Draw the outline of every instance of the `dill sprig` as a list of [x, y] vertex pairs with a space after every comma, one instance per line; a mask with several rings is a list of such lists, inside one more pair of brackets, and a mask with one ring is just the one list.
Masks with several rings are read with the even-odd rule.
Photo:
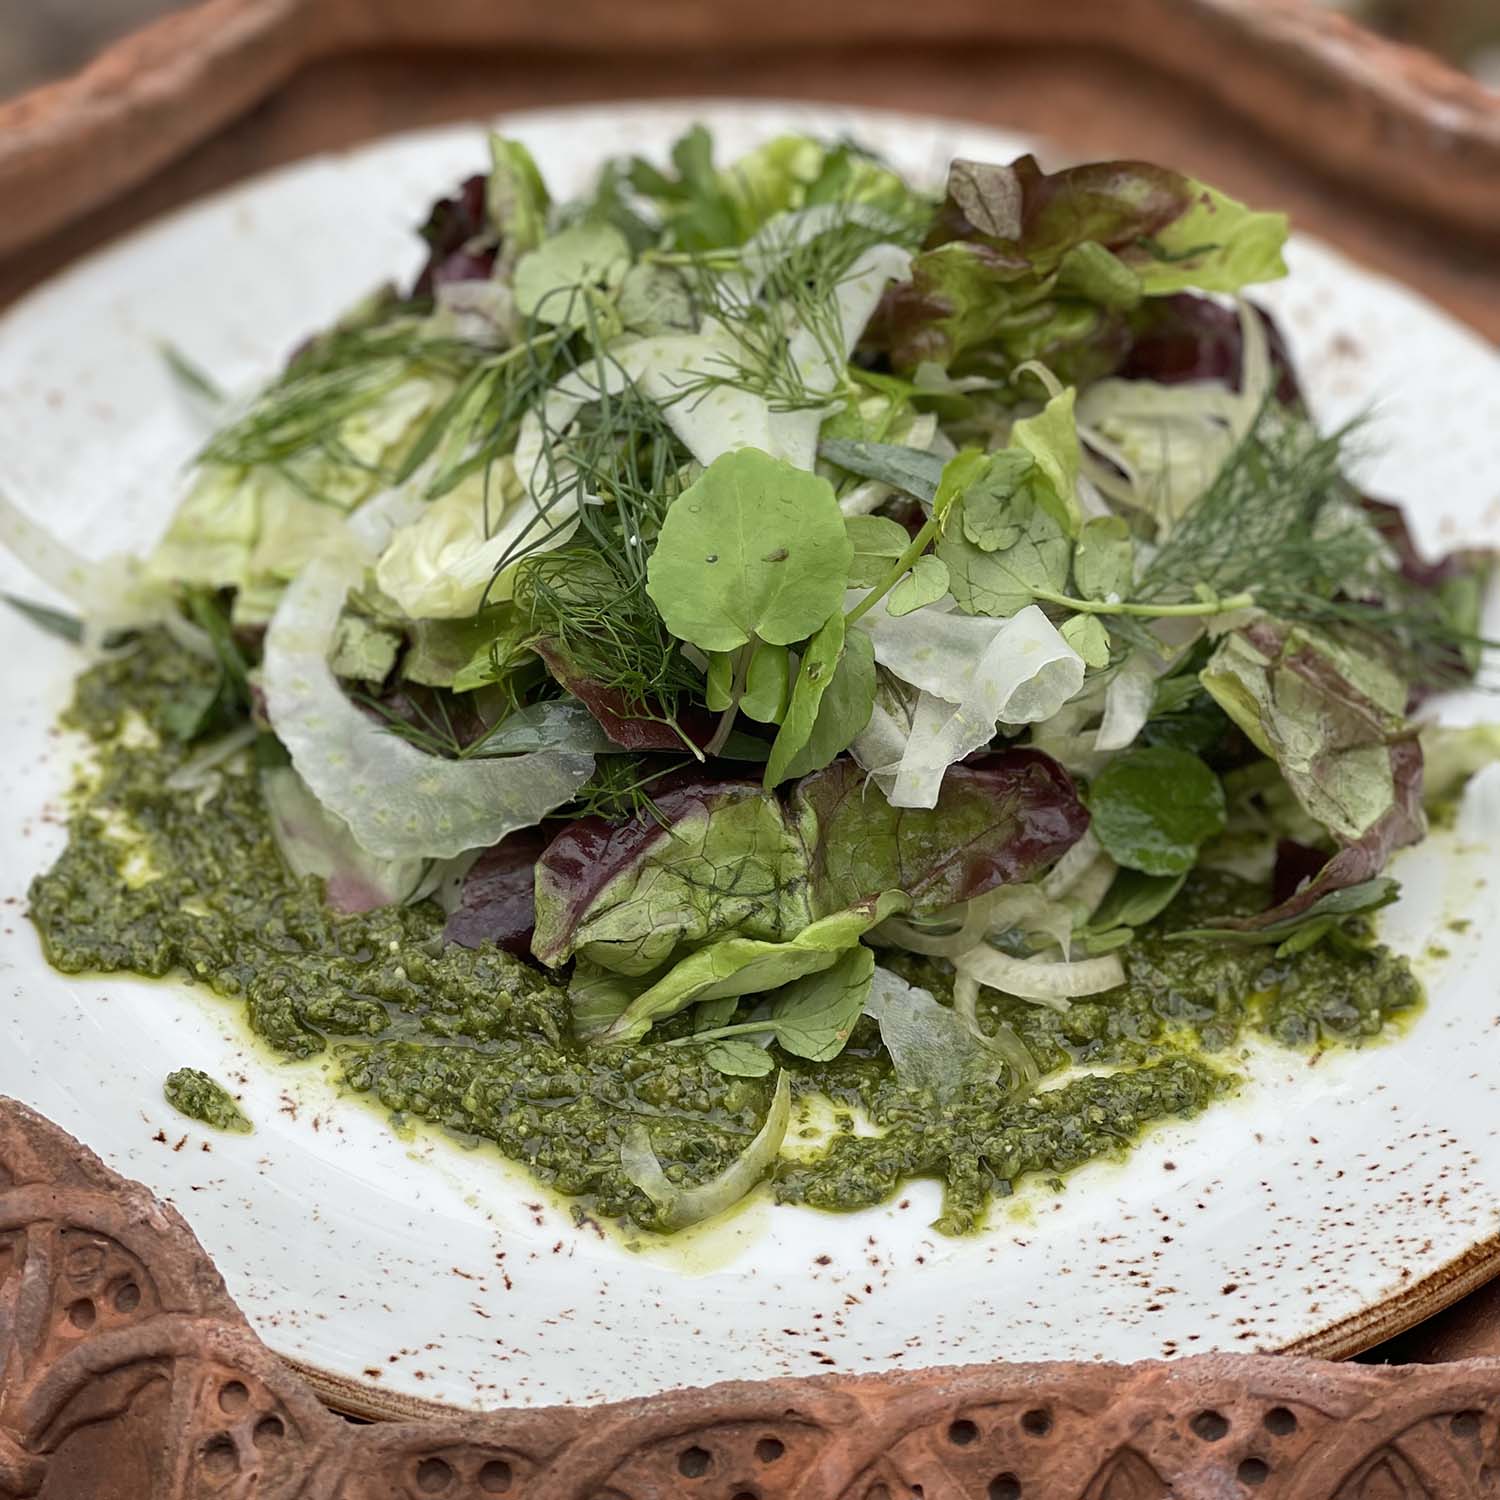
[[372, 407], [401, 382], [423, 372], [460, 378], [491, 351], [455, 338], [433, 336], [408, 317], [389, 322], [337, 330], [311, 344], [251, 405], [247, 411], [213, 438], [200, 454], [201, 462], [241, 466], [283, 464], [310, 451], [323, 451], [342, 464], [355, 461], [339, 439], [339, 429], [351, 418]]
[[806, 353], [809, 343], [826, 369], [842, 373], [847, 361], [836, 293], [863, 255], [878, 244], [894, 243], [915, 249], [927, 227], [927, 215], [864, 214], [831, 218], [829, 229], [805, 241], [798, 240], [796, 226], [788, 225], [779, 239], [774, 221], [754, 244], [709, 251], [648, 254], [648, 258], [683, 267], [700, 313], [720, 323], [732, 342], [719, 367], [684, 378], [680, 399], [691, 399], [717, 387], [730, 386], [762, 396], [774, 411], [782, 412], [826, 407], [834, 392], [821, 383], [808, 383]]
[[1308, 599], [1329, 600], [1377, 567], [1383, 548], [1377, 533], [1356, 508], [1339, 464], [1349, 428], [1322, 437], [1309, 425], [1269, 402], [1245, 438], [1235, 447], [1211, 484], [1171, 531], [1140, 577], [1131, 597], [1138, 603], [1168, 605], [1250, 591], [1260, 608], [1295, 619]]

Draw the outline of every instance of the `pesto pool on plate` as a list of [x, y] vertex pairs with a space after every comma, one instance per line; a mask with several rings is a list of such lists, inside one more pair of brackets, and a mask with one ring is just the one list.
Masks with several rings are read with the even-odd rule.
[[[661, 166], [611, 161], [588, 196], [556, 203], [524, 146], [496, 135], [490, 169], [432, 208], [421, 275], [368, 295], [251, 396], [225, 396], [183, 349], [171, 358], [213, 425], [184, 500], [148, 556], [85, 562], [0, 500], [0, 534], [37, 575], [79, 602], [78, 617], [16, 602], [91, 654], [65, 722], [89, 737], [64, 853], [31, 887], [31, 915], [58, 970], [184, 976], [241, 1005], [251, 1030], [287, 1060], [329, 1053], [343, 1083], [390, 1111], [489, 1141], [589, 1217], [665, 1234], [713, 1217], [767, 1184], [775, 1201], [848, 1211], [890, 1201], [914, 1177], [942, 1183], [941, 1232], [970, 1232], [1027, 1176], [1058, 1177], [1235, 1091], [1248, 1037], [1306, 1050], [1376, 1038], [1423, 1002], [1412, 968], [1378, 940], [1391, 852], [1418, 842], [1494, 750], [1494, 731], [1418, 728], [1423, 699], [1475, 677], [1489, 554], [1423, 557], [1397, 511], [1343, 477], [1359, 429], [1318, 430], [1273, 321], [1242, 294], [1281, 275], [1286, 223], [1162, 166], [954, 162], [938, 198], [850, 143], [787, 134], [725, 164], [695, 126]], [[211, 1122], [244, 1125], [221, 1080], [173, 1071], [168, 1098]]]

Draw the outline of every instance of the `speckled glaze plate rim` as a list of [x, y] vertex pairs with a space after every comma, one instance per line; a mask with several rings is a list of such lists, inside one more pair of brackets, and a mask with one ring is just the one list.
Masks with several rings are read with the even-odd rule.
[[[171, 388], [142, 364], [137, 346], [160, 322], [178, 340], [189, 323], [180, 301], [205, 294], [184, 248], [191, 242], [234, 258], [234, 227], [255, 238], [257, 217], [272, 210], [291, 219], [305, 237], [316, 237], [328, 219], [330, 196], [365, 187], [378, 201], [359, 210], [369, 217], [368, 233], [338, 246], [343, 259], [331, 264], [326, 247], [293, 245], [291, 231], [282, 225], [278, 242], [291, 258], [282, 273], [302, 280], [301, 305], [316, 311], [278, 333], [282, 348], [337, 311], [356, 290], [386, 274], [401, 273], [414, 253], [408, 228], [424, 200], [482, 161], [479, 124], [377, 141], [340, 157], [318, 158], [266, 175], [182, 211], [93, 256], [29, 297], [0, 321], [0, 330], [24, 346], [6, 364], [6, 339], [0, 339], [0, 452], [6, 449], [7, 422], [55, 427], [53, 445], [10, 444], [26, 494], [44, 493], [58, 470], [69, 493], [94, 485], [107, 495], [116, 522], [130, 534], [141, 519], [161, 512], [160, 497], [139, 481], [153, 463], [185, 456], [180, 417], [163, 413]], [[320, 1279], [315, 1268], [298, 1306], [282, 1295], [276, 1279], [319, 1231], [317, 1206], [295, 1233], [272, 1216], [258, 1221], [255, 1237], [236, 1235], [235, 1203], [210, 1199], [219, 1189], [193, 1180], [192, 1152], [163, 1154], [184, 1125], [147, 1099], [139, 1107], [140, 1136], [103, 1139], [97, 1120], [90, 1129], [89, 1105], [45, 1069], [52, 1059], [35, 1054], [29, 1079], [21, 1065], [0, 1062], [0, 1089], [32, 1103], [104, 1155], [109, 1164], [171, 1198], [192, 1222], [266, 1342], [308, 1376], [327, 1399], [344, 1408], [376, 1416], [415, 1416], [469, 1406], [603, 1398], [744, 1375], [808, 1372], [779, 1346], [767, 1352], [750, 1342], [759, 1331], [740, 1332], [747, 1365], [656, 1355], [652, 1373], [615, 1371], [592, 1387], [569, 1388], [556, 1382], [517, 1391], [400, 1371], [392, 1380], [373, 1376], [368, 1362], [318, 1346], [316, 1322], [327, 1319], [327, 1298], [344, 1295], [337, 1278]], [[1294, 278], [1268, 295], [1275, 311], [1290, 322], [1298, 355], [1306, 354], [1319, 416], [1332, 423], [1394, 384], [1398, 374], [1388, 347], [1399, 343], [1418, 383], [1431, 383], [1445, 369], [1500, 395], [1500, 362], [1472, 336], [1401, 288], [1354, 269], [1324, 247], [1303, 241], [1293, 245]], [[908, 170], [938, 171], [952, 149], [973, 153], [1023, 150], [1027, 143], [964, 123], [831, 106], [705, 101], [580, 107], [510, 116], [504, 124], [536, 146], [546, 165], [560, 153], [573, 164], [620, 149], [658, 149], [692, 118], [703, 117], [737, 147], [783, 128], [807, 128], [858, 134], [887, 150]], [[278, 1166], [301, 1157], [276, 1154], [285, 1147], [333, 1153], [350, 1185], [351, 1234], [359, 1231], [358, 1190], [373, 1171], [409, 1172], [382, 1125], [373, 1126], [374, 1112], [345, 1107], [335, 1113], [324, 1110], [332, 1096], [314, 1081], [303, 1098], [296, 1080], [282, 1088], [286, 1076], [259, 1077], [241, 1043], [209, 1007], [182, 1007], [171, 1016], [175, 1066], [180, 1060], [227, 1071], [242, 1067], [257, 1120], [266, 1120], [265, 1158]], [[1270, 1332], [1248, 1347], [1344, 1355], [1410, 1325], [1450, 1302], [1500, 1268], [1500, 1181], [1484, 1181], [1485, 1222], [1458, 1229], [1432, 1248], [1412, 1278], [1331, 1308], [1325, 1322], [1310, 1311], [1280, 1337]], [[1126, 1186], [1154, 1170], [1190, 1169], [1196, 1155], [1212, 1155], [1202, 1131], [1217, 1137], [1219, 1155], [1244, 1147], [1252, 1111], [1268, 1109], [1259, 1093], [1255, 1099], [1237, 1100], [1188, 1127], [1169, 1126], [1149, 1137], [1127, 1168], [1086, 1168], [1091, 1180], [1066, 1196], [1068, 1212], [1057, 1214], [1081, 1233], [1106, 1226], [1087, 1217], [1137, 1206]], [[1087, 1349], [1026, 1322], [1012, 1307], [977, 1301], [973, 1333], [962, 1349], [943, 1344], [949, 1330], [941, 1324], [927, 1341], [872, 1362], [855, 1339], [840, 1369], [891, 1368], [903, 1352], [925, 1365], [949, 1365], [996, 1358], [1035, 1359], [1052, 1357], [1133, 1358], [1162, 1353], [1161, 1338], [1111, 1343], [1104, 1336]], [[80, 336], [99, 340], [101, 359], [112, 351], [131, 375], [132, 390], [113, 393], [124, 415], [102, 406], [91, 425], [71, 430], [49, 400], [46, 368], [20, 370], [28, 353], [43, 367], [51, 354], [28, 338], [42, 328], [68, 331], [72, 318]], [[232, 276], [204, 317], [198, 343], [184, 342], [190, 354], [232, 378], [263, 374], [268, 367], [266, 327], [287, 316], [286, 307], [264, 287]], [[1432, 547], [1451, 539], [1452, 527], [1474, 530], [1483, 505], [1471, 478], [1478, 469], [1500, 474], [1500, 436], [1476, 454], [1466, 428], [1433, 445], [1448, 467], [1441, 478], [1447, 492], [1459, 496], [1458, 513], [1417, 517], [1419, 538]], [[1414, 465], [1411, 433], [1434, 419], [1434, 409], [1397, 400], [1385, 414], [1386, 449], [1369, 455], [1367, 483], [1377, 492], [1398, 496], [1420, 493], [1414, 482], [1433, 483], [1432, 462]], [[423, 1159], [401, 1184], [417, 1201], [412, 1214], [473, 1215], [474, 1193], [466, 1163], [451, 1149], [420, 1139], [404, 1152]], [[104, 1008], [86, 1006], [64, 982], [33, 973], [26, 981], [76, 1007], [75, 1022], [121, 1044], [115, 1063], [122, 1083], [160, 1077], [160, 1053], [132, 1046], [105, 1030]], [[27, 639], [24, 655], [12, 655], [12, 672], [36, 688], [35, 712], [56, 711], [60, 690], [42, 683], [46, 653]], [[56, 829], [43, 821], [0, 813], [0, 849], [35, 835], [35, 847], [56, 839]], [[105, 446], [94, 429], [111, 423], [126, 435], [132, 460], [123, 479], [94, 450]], [[160, 996], [147, 985], [101, 984], [110, 1004], [144, 1016]], [[497, 1245], [508, 1234], [524, 1248], [531, 1227], [492, 1202], [483, 1219]], [[875, 1210], [866, 1223], [906, 1251], [928, 1243], [898, 1226], [895, 1211]], [[1364, 360], [1347, 369], [1347, 336], [1328, 337], [1330, 329], [1369, 328], [1378, 330]], [[1340, 1102], [1358, 1073], [1336, 1059], [1319, 1075], [1322, 1091]], [[1078, 1304], [1077, 1317], [1124, 1318], [1127, 1296], [1117, 1294], [1090, 1311], [1086, 1296]], [[1228, 1327], [1212, 1330], [1209, 1342], [1184, 1342], [1181, 1349], [1247, 1348]], [[20, 924], [0, 938], [0, 966], [14, 963], [28, 936]], [[1130, 1315], [1140, 1318], [1143, 1284], [1126, 1280], [1121, 1260], [1115, 1290], [1137, 1295]], [[1038, 1239], [1019, 1218], [997, 1231], [1015, 1243]], [[115, 283], [123, 273], [122, 289], [133, 277], [161, 299], [155, 308], [145, 293], [115, 295]], [[1500, 965], [1500, 944], [1483, 950], [1476, 940], [1467, 962]], [[176, 1142], [207, 1150], [218, 1146], [200, 1131], [187, 1130]], [[1436, 907], [1407, 917], [1412, 932], [1419, 934], [1435, 919]], [[704, 1283], [696, 1275], [672, 1282], [690, 1302]], [[284, 1202], [272, 1192], [261, 1206], [308, 1213], [306, 1202]], [[1499, 513], [1484, 519], [1489, 543], [1500, 542]], [[1361, 1056], [1367, 1071], [1395, 1052], [1377, 1049]], [[443, 1288], [419, 1282], [425, 1295], [446, 1309]], [[1347, 294], [1354, 297], [1358, 312], [1325, 308]], [[1251, 1204], [1242, 1217], [1254, 1234], [1262, 1218]], [[909, 1266], [900, 1284], [922, 1298]], [[89, 517], [74, 518], [75, 537], [89, 533]], [[72, 433], [77, 450], [64, 451], [59, 434]], [[26, 463], [39, 452], [51, 466], [35, 463], [28, 474]], [[1179, 1318], [1174, 1330], [1185, 1340], [1193, 1338]], [[1216, 1310], [1203, 1300], [1206, 1329]], [[1185, 1223], [1177, 1238], [1186, 1244], [1191, 1226]], [[893, 1267], [899, 1252], [881, 1250]], [[1043, 1203], [1035, 1215], [1064, 1205]], [[1177, 1201], [1162, 1188], [1162, 1204]], [[0, 990], [0, 1019], [8, 997]], [[436, 1386], [444, 1399], [428, 1399]], [[1500, 435], [1499, 419], [1488, 430]], [[56, 794], [55, 777], [46, 790]]]

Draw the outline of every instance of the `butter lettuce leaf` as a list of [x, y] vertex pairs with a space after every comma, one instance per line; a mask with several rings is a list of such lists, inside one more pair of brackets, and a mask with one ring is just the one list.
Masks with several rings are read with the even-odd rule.
[[634, 999], [603, 1035], [605, 1042], [639, 1041], [655, 1022], [670, 1016], [699, 1001], [723, 999], [767, 992], [834, 966], [873, 926], [908, 907], [908, 898], [900, 891], [889, 891], [813, 922], [787, 941], [777, 942], [737, 936], [721, 939], [685, 957]]
[[655, 792], [655, 810], [621, 825], [590, 817], [570, 824], [554, 839], [537, 866], [535, 957], [553, 967], [576, 955], [613, 972], [640, 975], [657, 969], [678, 951], [732, 931], [775, 942], [812, 921], [806, 849], [800, 835], [788, 824], [778, 799], [751, 781], [704, 781]]

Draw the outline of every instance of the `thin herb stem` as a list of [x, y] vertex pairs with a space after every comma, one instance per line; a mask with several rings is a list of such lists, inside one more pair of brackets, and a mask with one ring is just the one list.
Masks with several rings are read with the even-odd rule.
[[1101, 615], [1123, 615], [1147, 618], [1179, 617], [1184, 618], [1207, 617], [1252, 607], [1257, 602], [1253, 591], [1244, 591], [1222, 599], [1202, 600], [1176, 604], [1156, 604], [1101, 600], [1080, 599], [1047, 590], [1033, 589], [1033, 595], [1038, 600], [1081, 613]]

